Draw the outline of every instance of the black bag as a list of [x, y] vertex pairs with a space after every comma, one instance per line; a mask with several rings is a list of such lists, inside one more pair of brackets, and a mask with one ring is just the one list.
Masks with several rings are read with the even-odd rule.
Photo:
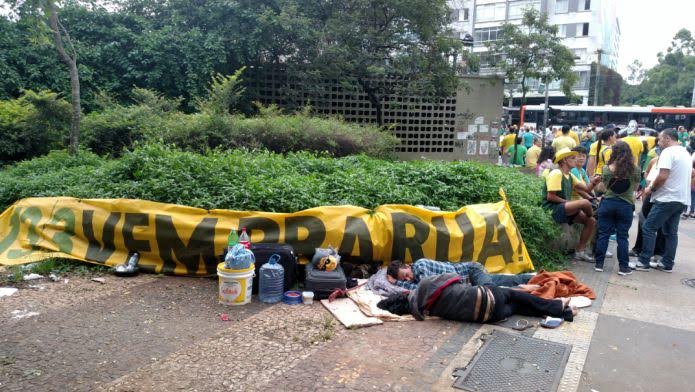
[[288, 244], [262, 243], [251, 243], [251, 250], [254, 254], [255, 258], [255, 275], [253, 278], [252, 293], [257, 294], [259, 290], [259, 275], [260, 267], [269, 261], [270, 257], [274, 254], [280, 255], [280, 263], [284, 269], [284, 291], [290, 291], [296, 280], [297, 260], [293, 247]]
[[323, 271], [317, 269], [310, 263], [306, 265], [306, 270], [305, 291], [314, 291], [314, 298], [318, 300], [325, 299], [336, 289], [346, 290], [346, 277], [341, 265], [338, 265], [333, 271]]

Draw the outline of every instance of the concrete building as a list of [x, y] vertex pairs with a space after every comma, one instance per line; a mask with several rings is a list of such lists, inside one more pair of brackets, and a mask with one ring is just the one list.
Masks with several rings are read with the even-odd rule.
[[[583, 105], [593, 104], [589, 100], [590, 91], [594, 86], [595, 81], [591, 72], [591, 64], [599, 60], [601, 64], [616, 71], [619, 49], [620, 29], [616, 13], [616, 0], [448, 0], [449, 6], [453, 11], [451, 27], [461, 39], [467, 34], [473, 35], [474, 41], [472, 50], [481, 57], [481, 74], [496, 73], [489, 65], [490, 56], [486, 56], [487, 48], [486, 43], [500, 38], [501, 26], [505, 23], [520, 24], [524, 9], [533, 8], [548, 14], [550, 23], [559, 27], [559, 35], [565, 44], [577, 57], [574, 69], [579, 79], [574, 87], [574, 93], [580, 97]], [[527, 97], [527, 103], [543, 103], [544, 94], [540, 81], [531, 81]], [[550, 84], [549, 94], [551, 104], [563, 104], [569, 102], [560, 89], [560, 82], [556, 81]], [[515, 93], [514, 98], [521, 97], [521, 93]]]

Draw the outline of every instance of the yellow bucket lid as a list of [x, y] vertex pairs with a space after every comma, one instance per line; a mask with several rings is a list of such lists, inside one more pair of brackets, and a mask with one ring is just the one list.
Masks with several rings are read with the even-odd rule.
[[245, 269], [228, 269], [224, 267], [224, 262], [218, 263], [217, 270], [226, 273], [244, 273], [253, 271], [255, 269], [255, 265], [253, 264], [249, 267]]

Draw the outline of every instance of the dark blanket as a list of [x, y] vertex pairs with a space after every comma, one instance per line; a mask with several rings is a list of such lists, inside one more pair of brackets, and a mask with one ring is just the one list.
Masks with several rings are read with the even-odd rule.
[[492, 292], [488, 286], [471, 286], [464, 282], [456, 272], [427, 277], [421, 280], [417, 288], [409, 294], [409, 300], [411, 312], [416, 319], [422, 320], [427, 316], [436, 316], [451, 320], [478, 322], [488, 321], [492, 316], [495, 302]]

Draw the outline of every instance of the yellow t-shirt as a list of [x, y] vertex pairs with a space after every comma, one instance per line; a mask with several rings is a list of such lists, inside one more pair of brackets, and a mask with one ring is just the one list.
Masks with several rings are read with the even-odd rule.
[[515, 144], [516, 136], [518, 135], [511, 133], [502, 138], [500, 145], [501, 148], [503, 153], [506, 153], [507, 148], [511, 147]]
[[647, 143], [647, 151], [649, 151], [656, 147], [657, 139], [655, 136], [640, 136], [640, 140], [648, 142]]
[[580, 143], [578, 135], [575, 131], [571, 130], [570, 130], [568, 135], [576, 142], [575, 147], [579, 145]]
[[553, 140], [552, 145], [556, 152], [563, 148], [567, 148], [571, 149], [577, 146], [577, 144], [574, 140], [574, 139], [569, 136], [567, 136], [563, 135], [558, 137]]
[[[571, 195], [575, 185], [581, 182], [578, 178], [571, 173], [569, 173], [565, 176], [560, 169], [555, 169], [550, 171], [545, 178], [547, 192], [555, 192], [560, 197], [568, 201], [571, 200]], [[563, 180], [571, 180], [572, 189], [563, 189]]]
[[610, 158], [612, 150], [608, 145], [602, 143], [601, 149], [601, 153], [597, 155], [598, 141], [593, 143], [590, 147], [589, 156], [593, 156], [596, 157], [596, 165], [594, 175], [602, 175], [602, 169], [605, 164]]
[[537, 165], [539, 156], [541, 152], [541, 148], [535, 145], [534, 145], [527, 150], [525, 161], [526, 159], [526, 166], [530, 168], [535, 168]]
[[639, 136], [628, 136], [621, 139], [622, 141], [626, 142], [629, 146], [631, 150], [633, 157], [635, 165], [639, 164], [641, 154], [643, 153], [643, 145], [642, 141]]

